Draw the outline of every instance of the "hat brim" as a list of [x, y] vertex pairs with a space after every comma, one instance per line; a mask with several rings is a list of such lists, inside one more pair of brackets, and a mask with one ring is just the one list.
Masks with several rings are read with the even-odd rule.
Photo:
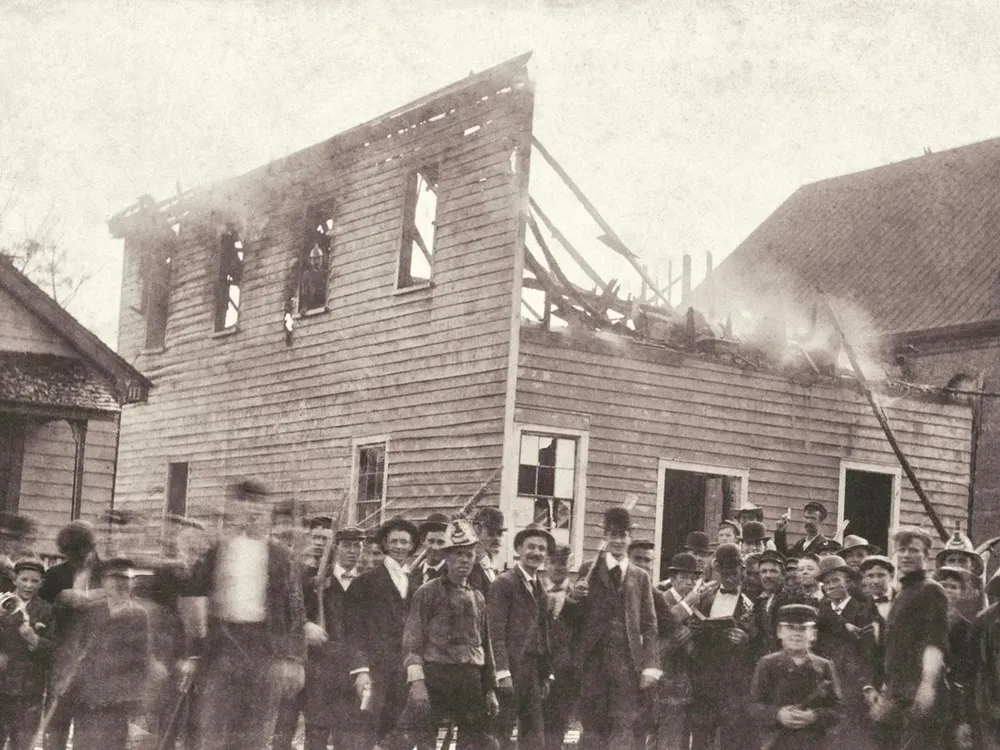
[[937, 567], [944, 567], [942, 560], [949, 554], [960, 554], [971, 560], [973, 567], [972, 574], [979, 577], [983, 574], [985, 566], [981, 557], [975, 553], [959, 549], [943, 549], [935, 556], [935, 563]]
[[666, 573], [669, 575], [674, 575], [680, 573], [684, 573], [696, 575], [701, 575], [701, 570], [695, 569], [671, 567], [666, 568]]
[[375, 536], [375, 541], [382, 547], [389, 534], [393, 531], [405, 531], [411, 535], [411, 551], [416, 549], [419, 544], [420, 534], [416, 526], [411, 522], [404, 519], [395, 518], [397, 519], [391, 519], [380, 526]]
[[821, 582], [834, 573], [844, 573], [848, 575], [853, 574], [853, 569], [846, 565], [844, 565], [824, 571], [817, 575], [816, 580]]
[[868, 544], [863, 544], [859, 545], [852, 545], [847, 547], [843, 547], [839, 550], [841, 555], [849, 552], [860, 549], [865, 551], [869, 555], [879, 554], [880, 550], [876, 545]]
[[521, 545], [524, 540], [532, 536], [542, 537], [546, 539], [547, 543], [548, 554], [551, 555], [555, 552], [556, 543], [555, 539], [551, 533], [542, 529], [523, 529], [514, 536], [513, 546], [515, 550]]

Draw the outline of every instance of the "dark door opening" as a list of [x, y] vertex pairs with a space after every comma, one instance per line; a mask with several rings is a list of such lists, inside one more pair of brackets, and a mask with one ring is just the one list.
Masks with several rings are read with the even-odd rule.
[[663, 497], [664, 509], [661, 533], [661, 571], [665, 570], [673, 555], [681, 551], [686, 537], [692, 531], [705, 531], [714, 544], [717, 525], [725, 518], [729, 518], [739, 506], [742, 489], [742, 477], [695, 471], [667, 468], [665, 472]]
[[25, 431], [23, 422], [15, 416], [5, 413], [0, 419], [0, 511], [14, 513], [18, 511], [19, 496], [21, 487], [21, 477], [23, 464]]
[[881, 549], [883, 553], [887, 552], [890, 527], [892, 522], [892, 508], [894, 475], [885, 473], [849, 469], [845, 471], [844, 502], [844, 519], [850, 521], [844, 533], [863, 537]]

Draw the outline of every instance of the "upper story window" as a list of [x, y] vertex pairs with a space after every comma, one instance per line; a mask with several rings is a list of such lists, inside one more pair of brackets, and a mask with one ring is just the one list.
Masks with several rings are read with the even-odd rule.
[[334, 225], [332, 205], [311, 207], [307, 213], [307, 231], [302, 254], [299, 261], [299, 274], [297, 296], [297, 313], [302, 314], [325, 310], [327, 301], [327, 292]]
[[438, 200], [438, 171], [436, 166], [424, 166], [407, 177], [404, 207], [402, 240], [399, 257], [396, 287], [400, 289], [429, 283], [432, 273]]
[[220, 236], [218, 275], [216, 284], [214, 325], [215, 331], [223, 331], [235, 328], [239, 319], [241, 302], [244, 264], [244, 244], [237, 230], [231, 226]]

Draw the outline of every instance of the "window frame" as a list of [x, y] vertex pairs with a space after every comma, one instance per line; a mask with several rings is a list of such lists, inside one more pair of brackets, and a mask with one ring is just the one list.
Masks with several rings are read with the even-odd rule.
[[741, 488], [738, 510], [748, 507], [749, 499], [750, 469], [731, 466], [724, 466], [660, 458], [657, 465], [657, 484], [654, 523], [654, 562], [657, 581], [662, 578], [661, 564], [663, 528], [665, 513], [664, 495], [666, 482], [665, 471], [672, 470], [702, 474], [735, 477], [741, 478]]
[[[898, 465], [870, 463], [845, 459], [841, 459], [839, 470], [837, 509], [837, 518], [834, 533], [843, 522], [846, 508], [846, 476], [848, 471], [858, 471], [892, 476], [892, 487], [890, 513], [890, 520], [888, 536], [891, 543], [892, 530], [898, 528], [901, 503], [902, 468]], [[844, 534], [851, 533], [848, 529]]]
[[[237, 224], [229, 224], [222, 232], [217, 235], [216, 246], [216, 274], [214, 282], [213, 309], [213, 332], [218, 335], [226, 335], [237, 332], [244, 307], [244, 296], [246, 285], [247, 242], [243, 237], [241, 229]], [[240, 260], [240, 271], [238, 287], [240, 291], [239, 302], [235, 305], [236, 313], [236, 320], [232, 325], [226, 326], [225, 322], [231, 302], [230, 291], [231, 284], [225, 283], [226, 279], [223, 252], [223, 237], [233, 236], [233, 245], [240, 242], [243, 256]]]
[[[515, 423], [510, 474], [510, 493], [505, 502], [501, 499], [509, 527], [515, 531], [524, 525], [519, 522], [516, 510], [521, 497], [518, 491], [518, 482], [522, 436], [526, 433], [556, 438], [567, 438], [576, 440], [576, 457], [573, 508], [573, 515], [570, 525], [570, 546], [574, 570], [578, 569], [583, 560], [586, 524], [587, 501], [586, 490], [590, 431], [530, 423]], [[515, 556], [513, 548], [513, 533], [508, 533], [505, 537], [503, 552], [506, 556], [506, 562], [512, 563]]]
[[329, 242], [324, 254], [324, 298], [322, 306], [305, 308], [302, 304], [302, 278], [308, 263], [316, 226], [329, 220], [335, 222], [336, 200], [330, 199], [309, 204], [306, 208], [304, 218], [306, 229], [306, 238], [297, 258], [298, 267], [295, 282], [295, 309], [293, 315], [298, 319], [315, 316], [329, 311], [330, 279], [334, 239], [332, 235], [328, 235]]
[[[438, 233], [437, 219], [441, 212], [441, 162], [425, 163], [408, 170], [403, 179], [403, 194], [402, 217], [399, 243], [397, 248], [394, 287], [395, 292], [400, 293], [427, 288], [433, 285], [435, 264], [434, 262]], [[416, 210], [419, 200], [418, 187], [420, 174], [426, 171], [433, 172], [436, 186], [435, 194], [436, 200], [434, 223], [434, 237], [430, 246], [429, 278], [414, 280], [412, 276], [413, 230], [415, 224]], [[408, 283], [402, 283], [405, 265]], [[404, 253], [409, 253], [408, 261], [404, 264]]]
[[[166, 478], [164, 486], [164, 496], [163, 513], [164, 517], [175, 512], [178, 515], [186, 516], [189, 509], [189, 493], [191, 482], [191, 463], [190, 459], [177, 457], [168, 459], [166, 469]], [[184, 505], [183, 510], [179, 513], [171, 509], [170, 502], [173, 485], [171, 478], [173, 466], [182, 464], [186, 466], [184, 488]]]
[[384, 447], [384, 461], [382, 494], [377, 523], [373, 524], [369, 521], [369, 526], [376, 527], [384, 521], [384, 514], [387, 503], [390, 451], [390, 436], [386, 434], [365, 436], [352, 439], [351, 450], [351, 481], [350, 500], [348, 510], [348, 524], [355, 525], [364, 519], [357, 516], [359, 496], [358, 498], [360, 471], [360, 457], [362, 449], [378, 446]]

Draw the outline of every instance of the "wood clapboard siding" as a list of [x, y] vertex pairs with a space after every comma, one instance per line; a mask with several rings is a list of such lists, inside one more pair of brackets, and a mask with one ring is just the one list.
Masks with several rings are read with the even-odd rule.
[[[34, 551], [44, 554], [56, 554], [55, 537], [59, 529], [71, 520], [73, 482], [75, 454], [75, 439], [69, 423], [64, 420], [31, 423], [26, 434], [19, 506], [19, 512], [33, 519], [38, 525], [38, 538]], [[115, 462], [116, 420], [94, 420], [88, 422], [82, 495], [81, 517], [96, 524], [103, 513], [110, 509], [114, 484]]]
[[[512, 152], [529, 150], [533, 100], [530, 87], [511, 81], [472, 92], [442, 118], [344, 152], [334, 139], [274, 164], [274, 188], [260, 188], [273, 199], [259, 211], [267, 217], [260, 237], [245, 237], [245, 258], [239, 330], [231, 336], [213, 336], [213, 302], [218, 218], [183, 219], [172, 258], [168, 318], [164, 351], [143, 354], [144, 319], [138, 313], [140, 240], [126, 237], [120, 351], [155, 383], [146, 404], [124, 408], [116, 503], [161, 514], [168, 462], [189, 461], [188, 508], [195, 515], [218, 509], [228, 477], [257, 476], [281, 495], [293, 495], [313, 509], [335, 509], [350, 486], [353, 443], [371, 436], [389, 435], [387, 499], [392, 509], [419, 519], [436, 508], [454, 507], [477, 488], [501, 462], [514, 269], [525, 180], [511, 165]], [[395, 283], [406, 176], [424, 163], [439, 165], [439, 185], [432, 286], [396, 293]], [[332, 202], [334, 223], [326, 313], [297, 319], [291, 347], [285, 344], [282, 315], [291, 272], [304, 238], [306, 208]], [[484, 502], [496, 502], [496, 486]]]
[[25, 308], [4, 289], [0, 287], [0, 351], [76, 356], [75, 351], [52, 329], [34, 316], [26, 312]]
[[[749, 501], [763, 508], [769, 529], [788, 506], [796, 510], [790, 532], [800, 534], [801, 509], [808, 500], [822, 500], [834, 514], [838, 498], [841, 460], [895, 467], [899, 466], [865, 399], [852, 384], [799, 384], [779, 375], [741, 369], [700, 357], [688, 356], [627, 341], [586, 341], [563, 334], [521, 329], [516, 402], [524, 410], [581, 413], [589, 417], [585, 550], [591, 555], [600, 541], [602, 511], [634, 492], [640, 499], [635, 511], [638, 535], [654, 535], [658, 463], [660, 459], [749, 470]], [[966, 519], [971, 438], [971, 410], [965, 406], [879, 396], [901, 444], [947, 528]], [[922, 524], [927, 516], [904, 475], [901, 484], [900, 523]]]

